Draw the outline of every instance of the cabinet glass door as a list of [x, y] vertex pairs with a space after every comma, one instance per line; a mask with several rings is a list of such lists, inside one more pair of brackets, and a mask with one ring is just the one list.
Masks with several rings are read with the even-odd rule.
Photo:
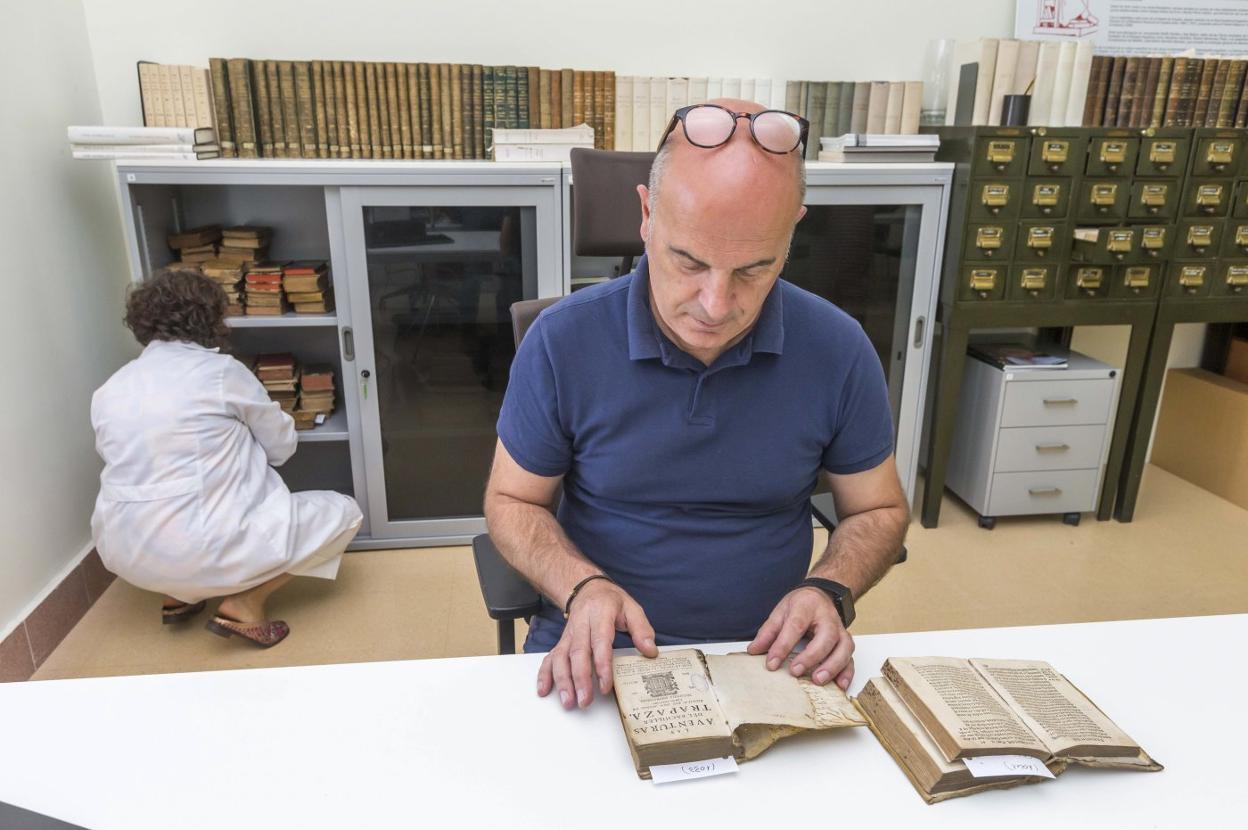
[[861, 324], [875, 348], [886, 374], [896, 433], [896, 456], [899, 475], [912, 501], [930, 341], [929, 325], [934, 313], [937, 253], [937, 232], [942, 192], [940, 187], [918, 188], [850, 186], [823, 186], [811, 184], [807, 192], [807, 213], [797, 226], [783, 278], [834, 303]]
[[482, 496], [496, 440], [495, 427], [515, 351], [509, 307], [518, 300], [557, 295], [562, 282], [557, 263], [556, 188], [469, 187], [447, 188], [351, 188], [343, 190], [344, 233], [351, 278], [357, 386], [363, 418], [369, 508], [374, 537], [449, 542], [483, 531]]

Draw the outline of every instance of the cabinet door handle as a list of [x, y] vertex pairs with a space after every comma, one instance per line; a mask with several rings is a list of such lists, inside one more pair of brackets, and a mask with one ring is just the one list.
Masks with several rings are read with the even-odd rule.
[[355, 360], [354, 349], [353, 330], [349, 327], [342, 328], [342, 342], [343, 358], [347, 361], [352, 362]]
[[1065, 451], [1071, 448], [1065, 443], [1041, 443], [1035, 445], [1035, 449], [1040, 452], [1053, 451]]
[[1077, 399], [1072, 397], [1067, 397], [1063, 398], [1043, 398], [1043, 404], [1047, 406], [1069, 405], [1073, 405], [1077, 403]]
[[1061, 494], [1061, 489], [1053, 486], [1041, 487], [1028, 488], [1029, 494], [1033, 496], [1056, 496]]
[[916, 348], [921, 348], [923, 344], [924, 331], [925, 327], [925, 316], [919, 316], [915, 322], [913, 345]]

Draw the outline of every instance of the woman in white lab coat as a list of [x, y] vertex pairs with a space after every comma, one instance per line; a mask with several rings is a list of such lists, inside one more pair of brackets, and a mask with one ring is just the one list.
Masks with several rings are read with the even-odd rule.
[[226, 296], [218, 285], [194, 271], [165, 269], [130, 293], [125, 322], [144, 349], [139, 357], [122, 367], [94, 394], [91, 410], [97, 450], [105, 463], [92, 521], [94, 543], [106, 567], [133, 585], [165, 595], [161, 619], [171, 623], [194, 617], [211, 597], [225, 597], [207, 628], [226, 637], [237, 635], [267, 648], [290, 633], [284, 621], [266, 619], [264, 605], [269, 595], [295, 575], [335, 578], [343, 551], [360, 526], [362, 514], [352, 497], [329, 491], [291, 493], [273, 467], [282, 465], [298, 447], [292, 418], [281, 410], [247, 366], [218, 350], [228, 333], [224, 323]]

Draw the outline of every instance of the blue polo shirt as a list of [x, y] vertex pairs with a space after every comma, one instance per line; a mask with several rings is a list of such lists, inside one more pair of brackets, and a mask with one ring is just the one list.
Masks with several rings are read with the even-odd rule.
[[[680, 349], [660, 331], [650, 308], [646, 257], [630, 275], [576, 293], [542, 312], [526, 335], [516, 355], [496, 432], [518, 465], [539, 476], [564, 476], [558, 521], [579, 549], [641, 604], [654, 628], [659, 645], [751, 639], [779, 600], [808, 573], [813, 543], [809, 501], [821, 468], [840, 475], [874, 469], [892, 453], [894, 434], [885, 378], [878, 358], [861, 325], [831, 303], [780, 279], [773, 287], [751, 332], [708, 367]], [[525, 651], [547, 651], [558, 642], [564, 623], [562, 609], [548, 603], [531, 622]], [[622, 634], [616, 647], [632, 645]]]

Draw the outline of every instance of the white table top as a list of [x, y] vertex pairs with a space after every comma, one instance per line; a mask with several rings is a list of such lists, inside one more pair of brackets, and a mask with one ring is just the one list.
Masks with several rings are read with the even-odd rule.
[[1243, 657], [1248, 615], [1228, 616], [868, 636], [857, 638], [855, 694], [888, 655], [940, 655], [1045, 659], [1069, 677], [1167, 769], [1157, 774], [1073, 768], [1056, 781], [926, 805], [866, 728], [800, 736], [780, 742], [735, 775], [660, 786], [636, 778], [612, 699], [598, 699], [586, 712], [564, 713], [555, 700], [534, 695], [537, 656], [489, 657], [0, 684], [0, 800], [98, 830], [260, 827], [571, 827], [588, 828], [747, 827], [906, 827], [995, 828], [1244, 826], [1248, 797], [1239, 762], [1248, 734], [1242, 691], [1248, 679]]

